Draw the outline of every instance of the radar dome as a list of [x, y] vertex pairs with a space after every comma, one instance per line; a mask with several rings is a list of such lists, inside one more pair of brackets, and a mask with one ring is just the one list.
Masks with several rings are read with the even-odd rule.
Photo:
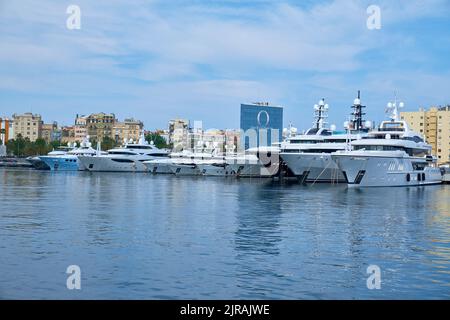
[[370, 121], [365, 121], [365, 127], [367, 128], [371, 128], [372, 126], [372, 122]]
[[333, 123], [330, 127], [331, 131], [335, 131], [336, 129], [336, 125], [334, 124]]
[[349, 121], [345, 121], [344, 124], [344, 128], [348, 128], [349, 126]]
[[356, 98], [355, 100], [354, 98], [354, 105], [360, 105], [361, 103], [360, 99]]

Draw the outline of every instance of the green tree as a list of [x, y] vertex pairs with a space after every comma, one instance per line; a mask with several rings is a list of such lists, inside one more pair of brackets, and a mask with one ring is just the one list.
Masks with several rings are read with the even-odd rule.
[[38, 138], [34, 143], [34, 151], [36, 151], [36, 154], [40, 155], [44, 155], [48, 153], [48, 146], [45, 140], [41, 138]]
[[149, 143], [153, 142], [156, 147], [159, 148], [166, 148], [170, 147], [168, 146], [166, 141], [160, 134], [152, 132], [145, 134], [145, 140]]
[[26, 140], [24, 139], [23, 138], [21, 134], [18, 134], [17, 138], [9, 140], [6, 144], [7, 148], [7, 153], [10, 154], [18, 156], [23, 156], [25, 153], [26, 144]]
[[115, 147], [116, 147], [116, 141], [113, 139], [109, 137], [104, 137], [101, 143], [101, 149], [104, 151], [111, 149]]

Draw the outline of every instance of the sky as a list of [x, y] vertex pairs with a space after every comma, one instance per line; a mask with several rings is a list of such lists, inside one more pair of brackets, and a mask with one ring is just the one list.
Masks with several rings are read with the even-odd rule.
[[[180, 118], [203, 121], [204, 128], [238, 128], [240, 103], [263, 101], [284, 106], [284, 127], [290, 123], [302, 130], [310, 127], [313, 120], [313, 105], [323, 97], [329, 105], [329, 122], [341, 128], [351, 112], [350, 107], [359, 89], [367, 112], [366, 119], [378, 122], [385, 118], [384, 110], [387, 102], [393, 100], [395, 90], [399, 99], [405, 103], [405, 112], [450, 102], [450, 0], [388, 0], [358, 1], [354, 0], [310, 1], [168, 0], [160, 1], [118, 0], [92, 1], [84, 0], [56, 1], [0, 0], [0, 117], [31, 111], [42, 115], [45, 122], [57, 121], [65, 125], [73, 124], [76, 114], [88, 114], [98, 112], [113, 112], [120, 120], [131, 117], [143, 120], [146, 129], [167, 128], [168, 119]], [[68, 5], [78, 5], [81, 11], [81, 29], [68, 29], [66, 23], [69, 16], [66, 12]], [[369, 29], [366, 22], [370, 15], [366, 10], [371, 4], [380, 7], [381, 29]]]

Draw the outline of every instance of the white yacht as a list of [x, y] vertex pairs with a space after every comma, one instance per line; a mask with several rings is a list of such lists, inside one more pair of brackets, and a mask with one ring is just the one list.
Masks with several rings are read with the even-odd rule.
[[[193, 175], [199, 174], [194, 166], [191, 165], [194, 160], [203, 159], [209, 159], [212, 157], [211, 154], [203, 153], [195, 153], [191, 151], [184, 150], [180, 152], [173, 152], [168, 155], [168, 158], [163, 158], [148, 160], [143, 162], [149, 172], [163, 174], [171, 174], [176, 173], [178, 164], [179, 166], [184, 168], [183, 172], [190, 168], [186, 174]], [[181, 172], [181, 169], [177, 171]]]
[[354, 140], [362, 136], [366, 135], [372, 124], [363, 120], [363, 106], [360, 99], [360, 93], [358, 90], [358, 97], [354, 100], [352, 116], [352, 120], [347, 122], [345, 126], [350, 130], [350, 134], [343, 132], [339, 133], [334, 131], [335, 128], [329, 128], [325, 127], [328, 109], [328, 104], [322, 99], [314, 106], [315, 118], [314, 127], [310, 128], [303, 134], [296, 134], [296, 130], [293, 130], [283, 143], [282, 141], [280, 155], [282, 159], [292, 173], [299, 178], [302, 183], [309, 182], [345, 182], [345, 178], [343, 174], [331, 157], [331, 153], [340, 150], [345, 150], [348, 140]]
[[442, 181], [441, 171], [436, 165], [436, 158], [430, 155], [432, 146], [427, 144], [419, 134], [410, 130], [407, 123], [399, 119], [398, 108], [403, 107], [403, 103], [389, 103], [387, 110], [390, 114], [390, 120], [382, 122], [378, 130], [370, 132], [366, 137], [352, 141], [346, 150], [334, 152], [332, 158], [343, 172], [349, 186], [358, 187], [397, 186], [410, 186], [438, 184]]
[[182, 154], [180, 157], [176, 154], [172, 156], [172, 160], [170, 164], [169, 163], [169, 168], [173, 174], [178, 175], [203, 175], [199, 165], [205, 163], [205, 161], [210, 161], [215, 159], [218, 157], [214, 153], [198, 152], [192, 152], [194, 153]]
[[[32, 164], [33, 167], [38, 170], [50, 170], [50, 167], [40, 158], [44, 156], [31, 156], [26, 158], [27, 161]], [[70, 143], [66, 146], [60, 146], [48, 153], [47, 156], [52, 156], [50, 157], [58, 156], [62, 156], [67, 154], [67, 153], [76, 148], [71, 144]]]
[[144, 172], [148, 170], [146, 165], [143, 164], [144, 161], [160, 158], [168, 158], [168, 152], [158, 148], [152, 144], [150, 144], [145, 140], [143, 132], [138, 142], [139, 143], [126, 143], [121, 147], [108, 150], [106, 155], [86, 156], [78, 156], [78, 158], [83, 165], [90, 171], [130, 172]]
[[78, 156], [93, 156], [97, 154], [97, 151], [91, 147], [91, 143], [89, 141], [89, 136], [86, 136], [81, 143], [79, 148], [74, 148], [66, 152], [57, 152], [50, 153], [46, 156], [38, 157], [53, 171], [73, 171], [86, 170], [83, 164], [79, 161]]
[[272, 177], [278, 174], [280, 169], [279, 153], [280, 149], [276, 146], [260, 146], [262, 147], [250, 148], [243, 154], [229, 155], [225, 157], [225, 163], [227, 164], [227, 168], [231, 175], [236, 175], [237, 177], [250, 178], [265, 178]]

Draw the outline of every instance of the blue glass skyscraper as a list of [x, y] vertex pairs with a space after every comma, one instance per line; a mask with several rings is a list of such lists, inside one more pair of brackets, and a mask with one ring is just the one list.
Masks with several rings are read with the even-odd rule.
[[275, 142], [281, 142], [283, 126], [283, 108], [280, 106], [273, 106], [265, 103], [241, 104], [240, 124], [242, 144], [246, 149], [254, 147], [266, 146], [270, 146]]

